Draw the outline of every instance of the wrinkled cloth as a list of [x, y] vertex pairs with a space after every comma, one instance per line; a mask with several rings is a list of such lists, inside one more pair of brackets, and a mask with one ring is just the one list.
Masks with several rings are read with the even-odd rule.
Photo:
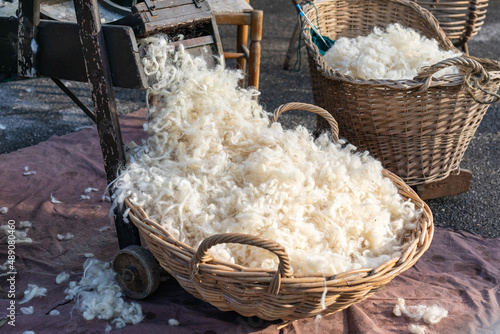
[[[34, 225], [26, 230], [33, 243], [17, 244], [15, 250], [16, 292], [24, 291], [30, 283], [47, 288], [46, 296], [34, 299], [22, 305], [16, 305], [15, 328], [5, 323], [0, 328], [1, 333], [21, 333], [27, 329], [39, 333], [103, 333], [109, 321], [101, 320], [85, 321], [74, 301], [65, 300], [65, 291], [69, 281], [79, 281], [82, 276], [85, 253], [93, 253], [98, 260], [111, 261], [119, 248], [113, 221], [109, 214], [110, 203], [101, 196], [108, 196], [101, 152], [96, 128], [87, 128], [68, 135], [52, 138], [35, 146], [0, 156], [0, 207], [7, 207], [9, 212], [0, 215], [0, 221], [3, 226], [9, 221], [32, 221]], [[163, 283], [155, 294], [139, 302], [146, 318], [140, 323], [119, 330], [125, 333], [228, 333], [409, 333], [408, 325], [414, 322], [404, 317], [397, 317], [391, 313], [398, 297], [405, 298], [407, 306], [436, 304], [448, 310], [449, 315], [436, 325], [425, 326], [427, 333], [475, 333], [500, 334], [500, 238], [488, 239], [466, 232], [437, 228], [430, 248], [413, 267], [400, 275], [371, 297], [340, 312], [318, 319], [297, 320], [280, 331], [276, 328], [280, 322], [243, 317], [234, 312], [223, 312], [185, 292], [173, 278]], [[145, 137], [142, 127], [147, 111], [141, 110], [120, 119], [124, 142], [139, 141]], [[0, 236], [0, 265], [7, 260], [7, 237]], [[0, 319], [5, 319], [10, 300], [2, 297], [0, 301]], [[58, 285], [55, 281], [56, 276], [64, 271], [70, 274], [70, 280]], [[34, 315], [23, 315], [19, 308], [34, 306]], [[74, 237], [69, 240], [59, 240], [56, 235], [70, 232]], [[0, 281], [4, 296], [8, 288], [5, 275]], [[180, 326], [168, 326], [168, 320], [173, 318], [180, 322]], [[24, 176], [26, 166], [37, 174]], [[53, 308], [61, 312], [55, 317], [48, 314]], [[62, 203], [51, 203], [51, 195]], [[99, 190], [85, 193], [86, 188], [95, 188]], [[81, 200], [81, 195], [88, 195], [90, 199]]]

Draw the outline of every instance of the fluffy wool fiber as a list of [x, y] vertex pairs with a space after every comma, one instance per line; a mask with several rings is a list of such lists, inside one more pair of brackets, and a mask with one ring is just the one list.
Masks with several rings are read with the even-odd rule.
[[427, 324], [436, 324], [444, 318], [448, 316], [448, 311], [445, 309], [435, 304], [431, 306], [422, 305], [410, 306], [406, 307], [404, 298], [398, 298], [397, 304], [395, 306], [393, 310], [394, 315], [399, 316], [404, 315], [416, 321], [422, 320]]
[[84, 272], [83, 276], [79, 282], [71, 281], [65, 292], [67, 294], [66, 299], [75, 299], [79, 308], [83, 313], [83, 317], [87, 320], [91, 320], [95, 318], [108, 320], [113, 319], [112, 322], [118, 328], [122, 328], [129, 324], [136, 324], [143, 320], [142, 309], [138, 303], [128, 303], [123, 300], [121, 289], [115, 279], [115, 274], [109, 262], [104, 262], [94, 259], [87, 259], [84, 264]]
[[[421, 35], [413, 29], [404, 27], [399, 24], [390, 24], [383, 30], [375, 27], [373, 32], [367, 36], [359, 36], [355, 38], [340, 37], [335, 43], [324, 55], [325, 62], [340, 73], [362, 79], [383, 79], [394, 80], [411, 79], [415, 77], [423, 67], [429, 66], [448, 58], [462, 56], [459, 52], [441, 50], [437, 41]], [[458, 67], [452, 66], [438, 72], [433, 76], [437, 77], [445, 75], [458, 73]]]
[[168, 320], [168, 324], [171, 326], [179, 326], [180, 324], [180, 323], [177, 319], [173, 318], [172, 318]]
[[[196, 248], [205, 238], [218, 233], [244, 233], [276, 241], [285, 247], [290, 257], [293, 271], [303, 273], [321, 272], [333, 274], [363, 267], [375, 267], [401, 253], [403, 236], [406, 229], [415, 229], [414, 220], [419, 214], [411, 203], [402, 199], [393, 183], [382, 175], [382, 165], [366, 153], [356, 153], [354, 145], [333, 144], [325, 134], [315, 141], [307, 130], [300, 126], [294, 130], [284, 130], [279, 123], [269, 124], [269, 117], [253, 98], [258, 92], [237, 88], [242, 73], [220, 67], [209, 69], [202, 58], [193, 58], [182, 49], [175, 51], [167, 45], [167, 38], [161, 36], [141, 41], [147, 52], [143, 62], [150, 85], [149, 92], [159, 103], [150, 107], [148, 121], [144, 126], [149, 135], [146, 143], [133, 149], [129, 165], [115, 181], [114, 205], [119, 205], [128, 197], [146, 210], [151, 219], [161, 223], [175, 238]], [[221, 260], [257, 268], [276, 269], [278, 258], [268, 251], [247, 246], [222, 244], [210, 249], [211, 254]]]
[[20, 310], [23, 314], [28, 315], [32, 315], [34, 312], [34, 307], [32, 306], [28, 306], [30, 307], [21, 307]]
[[420, 325], [414, 324], [410, 324], [408, 327], [410, 333], [417, 334], [425, 334], [425, 327]]
[[75, 236], [69, 232], [65, 233], [67, 234], [57, 234], [57, 239], [61, 241], [65, 241], [70, 240]]
[[19, 304], [23, 304], [28, 302], [34, 298], [41, 297], [46, 295], [47, 289], [43, 287], [40, 287], [34, 284], [28, 284], [28, 288], [24, 291], [24, 296], [23, 300], [20, 301]]
[[21, 221], [19, 224], [19, 228], [29, 228], [33, 227], [33, 222], [29, 221]]
[[60, 315], [60, 311], [53, 309], [55, 310], [51, 310], [49, 313], [49, 315], [54, 316]]
[[60, 272], [62, 273], [58, 274], [55, 280], [57, 284], [60, 284], [68, 280], [70, 276], [69, 274], [65, 272]]
[[62, 204], [62, 202], [58, 200], [51, 194], [50, 198], [50, 202], [54, 204]]
[[16, 244], [22, 244], [31, 243], [34, 241], [29, 237], [28, 236], [28, 229], [32, 227], [32, 222], [28, 221], [21, 221], [17, 227], [16, 229], [12, 230], [11, 226], [9, 225], [1, 225], [0, 227], [0, 231], [1, 233], [7, 236], [11, 234], [15, 235], [15, 240]]

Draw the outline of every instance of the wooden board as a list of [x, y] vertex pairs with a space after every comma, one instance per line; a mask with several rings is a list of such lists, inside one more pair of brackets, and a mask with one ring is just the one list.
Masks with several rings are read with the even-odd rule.
[[[37, 62], [38, 68], [38, 74], [42, 76], [68, 80], [86, 82], [87, 78], [84, 60], [76, 23], [63, 22], [46, 20], [40, 20], [36, 40], [38, 44]], [[117, 87], [137, 89], [145, 89], [147, 84], [140, 59], [136, 40], [132, 28], [125, 26], [104, 25], [103, 30], [111, 71], [113, 86]], [[17, 74], [17, 40], [18, 20], [0, 17], [0, 67], [0, 73]]]
[[424, 200], [433, 199], [448, 196], [455, 195], [466, 192], [470, 189], [470, 186], [472, 177], [472, 173], [470, 170], [462, 169], [457, 173], [451, 174], [447, 178], [443, 180], [420, 185], [414, 187], [417, 193], [423, 201]]
[[213, 16], [206, 2], [201, 2], [199, 8], [194, 5], [193, 0], [164, 0], [162, 1], [153, 1], [152, 3], [155, 7], [151, 14], [144, 2], [139, 3], [131, 8], [132, 15], [127, 16], [113, 23], [116, 24], [129, 26], [133, 28], [136, 36], [147, 36], [156, 33], [160, 31], [168, 33], [177, 29], [185, 27], [191, 28], [195, 26], [201, 26], [209, 24]]

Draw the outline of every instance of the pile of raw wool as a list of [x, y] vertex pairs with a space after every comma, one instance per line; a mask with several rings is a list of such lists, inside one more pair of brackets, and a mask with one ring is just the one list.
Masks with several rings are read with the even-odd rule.
[[[132, 150], [129, 164], [115, 182], [114, 205], [120, 205], [128, 196], [135, 205], [143, 207], [150, 217], [164, 226], [175, 238], [196, 248], [205, 238], [218, 233], [244, 233], [276, 241], [285, 247], [290, 257], [293, 271], [303, 273], [321, 272], [333, 274], [363, 267], [374, 267], [401, 253], [404, 234], [415, 227], [415, 222], [420, 213], [413, 204], [403, 199], [391, 181], [383, 177], [381, 164], [366, 153], [356, 153], [353, 145], [332, 143], [325, 134], [315, 141], [307, 130], [300, 126], [293, 130], [284, 130], [279, 123], [269, 124], [269, 117], [253, 98], [258, 92], [237, 88], [242, 73], [219, 66], [210, 70], [202, 58], [194, 58], [182, 49], [176, 51], [168, 46], [166, 37], [159, 36], [141, 41], [148, 54], [142, 59], [150, 84], [149, 92], [159, 103], [150, 107], [148, 121], [144, 126], [149, 135], [148, 141]], [[211, 254], [221, 260], [251, 267], [275, 269], [279, 260], [272, 253], [254, 247], [224, 244], [211, 248]]]
[[104, 262], [94, 259], [87, 259], [84, 264], [84, 272], [83, 276], [79, 282], [71, 281], [65, 291], [67, 300], [76, 300], [79, 308], [83, 313], [83, 317], [87, 320], [91, 320], [95, 318], [109, 320], [114, 324], [116, 328], [122, 328], [129, 324], [137, 324], [143, 320], [142, 310], [140, 304], [133, 302], [125, 302], [122, 296], [122, 292], [120, 287], [115, 280], [115, 273], [111, 267], [110, 262]]
[[[440, 49], [437, 41], [421, 35], [413, 29], [404, 27], [399, 24], [389, 24], [385, 30], [376, 27], [372, 33], [367, 36], [359, 36], [355, 38], [340, 37], [324, 55], [324, 61], [330, 66], [342, 74], [366, 80], [371, 79], [401, 80], [414, 78], [423, 67], [430, 66], [447, 58], [460, 57], [461, 53], [451, 50], [447, 51]], [[458, 67], [452, 66], [438, 72], [433, 76], [438, 77], [445, 75], [458, 73]]]

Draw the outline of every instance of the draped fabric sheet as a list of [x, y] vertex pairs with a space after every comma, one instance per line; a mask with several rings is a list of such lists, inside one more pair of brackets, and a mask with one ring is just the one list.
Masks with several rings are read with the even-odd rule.
[[[111, 261], [118, 248], [118, 244], [113, 220], [108, 215], [110, 203], [101, 196], [107, 196], [103, 163], [96, 129], [87, 128], [65, 136], [52, 138], [35, 146], [0, 156], [0, 207], [8, 207], [8, 212], [0, 215], [0, 223], [31, 221], [33, 226], [24, 230], [34, 243], [17, 244], [15, 248], [15, 266], [18, 271], [15, 280], [15, 291], [22, 292], [30, 283], [47, 288], [46, 296], [34, 299], [22, 305], [16, 304], [15, 327], [2, 320], [7, 316], [10, 303], [8, 296], [10, 285], [9, 276], [0, 277], [0, 333], [21, 333], [27, 329], [39, 333], [104, 333], [108, 321], [95, 319], [88, 321], [83, 318], [74, 301], [66, 301], [64, 291], [69, 283], [56, 284], [55, 279], [60, 272], [70, 273], [70, 280], [79, 281], [82, 276], [85, 253], [93, 253], [98, 260]], [[407, 318], [393, 316], [392, 311], [398, 297], [404, 298], [408, 306], [421, 304], [428, 305], [436, 304], [448, 310], [449, 316], [436, 325], [425, 325], [427, 333], [475, 333], [500, 334], [500, 239], [487, 239], [466, 232], [437, 228], [432, 245], [414, 267], [400, 275], [371, 297], [340, 312], [318, 319], [299, 320], [280, 330], [276, 328], [279, 323], [244, 317], [234, 312], [223, 312], [185, 292], [173, 279], [163, 283], [154, 295], [140, 302], [145, 318], [140, 324], [126, 327], [119, 332], [128, 333], [226, 333], [409, 333], [408, 325], [415, 322]], [[142, 110], [122, 118], [121, 125], [125, 143], [134, 140], [138, 143], [145, 135], [142, 129], [146, 111]], [[8, 253], [7, 237], [2, 235], [0, 239], [0, 265], [6, 261]], [[34, 306], [33, 315], [22, 315], [20, 307]], [[74, 237], [69, 240], [59, 240], [56, 235], [69, 233]], [[172, 318], [181, 322], [179, 326], [169, 326], [167, 321]], [[61, 314], [53, 317], [47, 313], [56, 308]], [[37, 174], [26, 175], [25, 167]], [[95, 188], [99, 190], [85, 193], [86, 188]], [[51, 203], [51, 196], [61, 203]], [[91, 196], [81, 200], [81, 195]]]

